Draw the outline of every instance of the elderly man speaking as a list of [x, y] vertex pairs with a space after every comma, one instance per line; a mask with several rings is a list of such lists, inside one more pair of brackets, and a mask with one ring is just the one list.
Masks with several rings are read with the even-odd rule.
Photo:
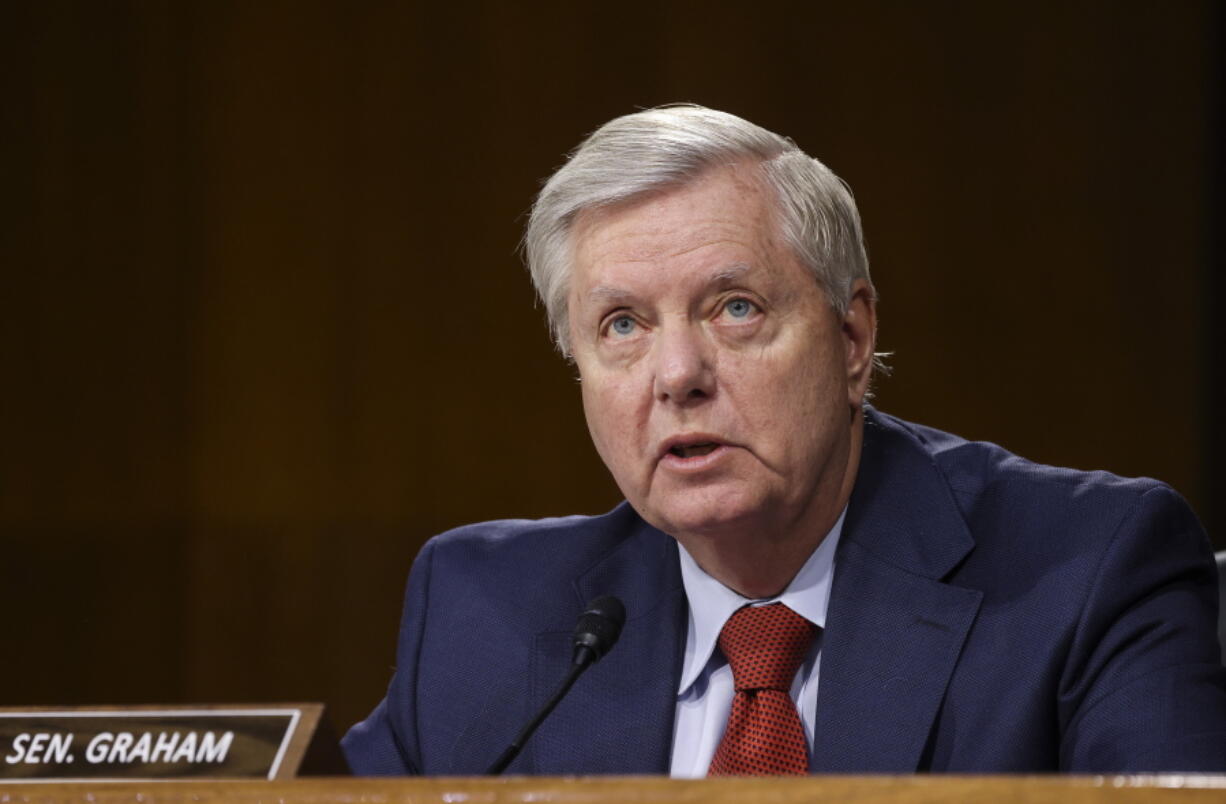
[[1216, 578], [1207, 539], [1186, 503], [1162, 483], [1034, 465], [1003, 450], [890, 417], [865, 403], [874, 367], [876, 312], [858, 212], [843, 181], [789, 140], [727, 113], [679, 105], [616, 118], [591, 135], [542, 189], [525, 235], [529, 267], [561, 351], [577, 364], [589, 433], [627, 501], [603, 516], [485, 522], [439, 535], [422, 548], [410, 575], [395, 672], [384, 701], [343, 740], [354, 772], [370, 774], [471, 774], [484, 772], [552, 694], [571, 664], [574, 619], [593, 598], [617, 596], [627, 612], [620, 642], [576, 684], [508, 767], [508, 772], [549, 774], [654, 773], [681, 776], [808, 773], [1226, 771], [1226, 682], [1216, 637]]

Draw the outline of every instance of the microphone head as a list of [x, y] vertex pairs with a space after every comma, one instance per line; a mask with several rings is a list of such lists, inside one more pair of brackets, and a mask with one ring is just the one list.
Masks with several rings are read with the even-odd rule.
[[613, 596], [601, 596], [591, 601], [579, 618], [573, 636], [573, 642], [575, 650], [574, 663], [578, 664], [596, 661], [607, 653], [618, 640], [626, 618], [625, 608], [621, 601]]

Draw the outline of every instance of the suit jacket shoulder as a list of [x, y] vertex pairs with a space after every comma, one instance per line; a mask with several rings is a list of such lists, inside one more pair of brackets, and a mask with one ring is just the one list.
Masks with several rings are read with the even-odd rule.
[[[1168, 487], [1156, 481], [1041, 466], [991, 444], [972, 442], [869, 410], [861, 469], [838, 558], [822, 672], [821, 695], [841, 688], [872, 710], [901, 712], [899, 728], [866, 764], [851, 755], [882, 739], [855, 725], [841, 701], [830, 700], [830, 728], [852, 732], [852, 749], [834, 747], [834, 769], [990, 771], [1223, 769], [1226, 764], [1226, 691], [1215, 639], [1216, 583], [1208, 540], [1187, 505]], [[890, 645], [865, 646], [865, 631], [884, 635]]]
[[[617, 648], [589, 670], [535, 736], [508, 773], [666, 771], [674, 694], [670, 682], [681, 655], [677, 626], [685, 612], [674, 541], [644, 522], [624, 503], [604, 516], [535, 520], [503, 520], [467, 526], [434, 537], [421, 550], [411, 572], [397, 650], [397, 667], [385, 699], [368, 719], [351, 730], [342, 743], [355, 773], [481, 774], [560, 683], [571, 661], [571, 632], [585, 603], [602, 594], [618, 595], [627, 607], [627, 622]], [[641, 706], [625, 706], [631, 693]]]

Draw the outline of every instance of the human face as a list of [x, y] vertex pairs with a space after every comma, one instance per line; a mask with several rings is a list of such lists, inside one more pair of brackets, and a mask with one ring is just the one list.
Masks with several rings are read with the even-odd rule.
[[858, 283], [847, 318], [835, 314], [815, 279], [781, 239], [772, 192], [760, 184], [755, 164], [713, 168], [685, 185], [629, 203], [583, 213], [576, 222], [569, 306], [571, 343], [580, 374], [585, 413], [594, 444], [626, 498], [647, 521], [701, 553], [704, 542], [751, 534], [754, 539], [788, 539], [799, 533], [823, 537], [847, 501], [858, 457], [858, 410], [869, 377], [874, 323], [870, 291]]

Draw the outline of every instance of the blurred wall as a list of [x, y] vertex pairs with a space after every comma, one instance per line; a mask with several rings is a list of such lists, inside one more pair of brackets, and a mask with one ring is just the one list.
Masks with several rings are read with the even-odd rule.
[[588, 442], [572, 371], [554, 355], [515, 247], [535, 189], [585, 133], [616, 114], [682, 99], [722, 108], [791, 136], [853, 185], [862, 209], [893, 375], [878, 384], [879, 407], [1049, 462], [1167, 479], [1205, 513], [1222, 493], [1210, 440], [1219, 372], [1210, 341], [1216, 211], [1211, 168], [1220, 157], [1213, 0], [1166, 3], [644, 2], [581, 4], [302, 2], [81, 2], [9, 2], [0, 7], [0, 80], [4, 101], [0, 299], [0, 534], [8, 607], [0, 704], [326, 700], [342, 729], [376, 703], [389, 677], [404, 580], [414, 553], [429, 535], [470, 520], [604, 511], [619, 498]]

